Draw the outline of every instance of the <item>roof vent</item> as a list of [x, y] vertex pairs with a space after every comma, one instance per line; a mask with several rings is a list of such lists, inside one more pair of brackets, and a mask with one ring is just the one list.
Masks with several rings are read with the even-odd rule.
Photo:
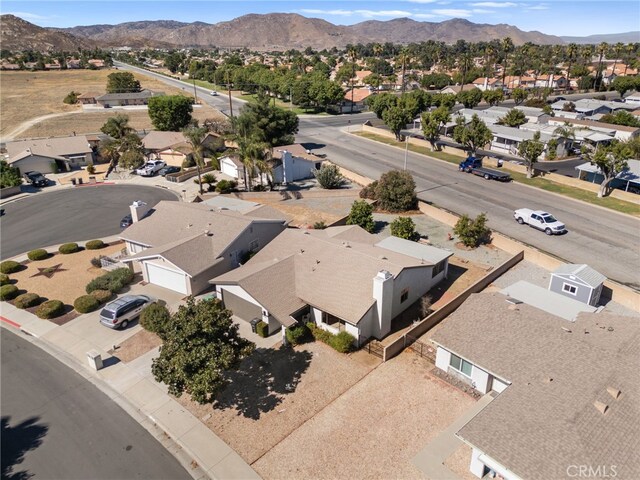
[[563, 331], [565, 331], [567, 333], [572, 333], [572, 330], [568, 328], [564, 327], [561, 327]]
[[190, 224], [187, 224], [187, 227], [185, 228], [190, 228], [194, 225]]
[[387, 260], [387, 257], [383, 255], [382, 256], [381, 254], [380, 259], [385, 260]]
[[213, 233], [208, 230], [204, 230], [204, 232], [205, 236], [209, 236], [207, 237], [213, 236]]
[[607, 387], [607, 391], [614, 399], [618, 399], [621, 393], [621, 391], [613, 387]]
[[300, 249], [300, 253], [302, 254], [306, 251], [304, 249]]
[[304, 233], [302, 234], [309, 235], [310, 233], [310, 232], [306, 230], [302, 232]]
[[594, 403], [594, 407], [602, 414], [604, 414], [606, 413], [608, 409], [608, 405], [607, 405], [604, 403], [599, 401], [595, 401]]
[[506, 302], [511, 304], [516, 305], [523, 303], [523, 302], [519, 300], [512, 297], [507, 297], [506, 300]]
[[544, 379], [544, 383], [551, 383], [553, 382], [553, 378], [549, 377], [547, 377]]

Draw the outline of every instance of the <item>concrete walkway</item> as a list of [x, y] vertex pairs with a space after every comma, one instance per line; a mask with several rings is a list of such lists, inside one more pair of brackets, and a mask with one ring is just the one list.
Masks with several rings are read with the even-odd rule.
[[428, 478], [440, 480], [460, 480], [460, 477], [453, 472], [444, 465], [445, 460], [457, 450], [463, 443], [455, 434], [467, 423], [489, 404], [495, 398], [490, 394], [486, 394], [466, 412], [436, 437], [412, 459], [412, 463], [418, 467]]
[[[168, 394], [166, 386], [155, 381], [151, 373], [151, 361], [159, 352], [155, 349], [128, 363], [121, 362], [106, 351], [111, 343], [106, 337], [97, 342], [95, 334], [95, 322], [72, 321], [62, 327], [38, 318], [27, 311], [18, 309], [4, 301], [0, 305], [1, 327], [17, 329], [30, 336], [31, 341], [93, 383], [128, 413], [173, 453], [194, 479], [256, 479], [260, 478], [243, 459], [222, 440]], [[93, 349], [102, 355], [104, 368], [97, 371], [90, 367], [86, 353]], [[105, 337], [111, 332], [105, 329]]]

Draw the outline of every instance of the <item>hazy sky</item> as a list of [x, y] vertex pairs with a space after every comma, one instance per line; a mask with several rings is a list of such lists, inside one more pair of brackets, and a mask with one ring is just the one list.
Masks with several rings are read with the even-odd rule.
[[285, 1], [246, 1], [238, 0], [216, 1], [170, 1], [166, 0], [132, 1], [119, 0], [113, 1], [90, 0], [86, 1], [2, 1], [0, 6], [1, 13], [11, 13], [40, 26], [67, 27], [81, 25], [108, 24], [145, 20], [174, 20], [186, 22], [200, 21], [210, 23], [228, 20], [250, 13], [272, 13], [276, 12], [295, 13], [310, 17], [322, 18], [335, 24], [348, 25], [372, 19], [381, 20], [406, 17], [419, 21], [437, 22], [457, 17], [464, 18], [476, 23], [508, 23], [526, 31], [537, 30], [547, 34], [585, 36], [598, 33], [619, 33], [640, 30], [640, 0], [607, 1], [582, 0], [514, 1], [407, 0], [401, 1], [363, 0], [339, 1], [309, 0]]

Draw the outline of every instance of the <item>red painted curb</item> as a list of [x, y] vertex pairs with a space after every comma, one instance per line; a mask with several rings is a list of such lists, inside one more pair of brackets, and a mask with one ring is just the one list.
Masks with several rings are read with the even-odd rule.
[[0, 321], [6, 322], [7, 323], [16, 328], [21, 328], [21, 325], [15, 322], [4, 317], [0, 316]]
[[100, 182], [93, 184], [89, 183], [77, 184], [74, 186], [79, 187], [89, 187], [93, 186], [110, 185], [115, 185], [115, 182]]

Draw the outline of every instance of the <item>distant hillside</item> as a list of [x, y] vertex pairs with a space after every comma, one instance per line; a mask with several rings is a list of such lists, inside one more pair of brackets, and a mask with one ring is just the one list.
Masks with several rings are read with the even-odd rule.
[[309, 18], [296, 14], [271, 13], [263, 15], [253, 14], [241, 16], [233, 20], [215, 24], [160, 21], [131, 22], [115, 25], [80, 26], [61, 30], [111, 46], [137, 46], [141, 43], [187, 47], [246, 47], [259, 50], [299, 48], [311, 47], [317, 49], [336, 47], [343, 47], [348, 44], [379, 42], [407, 43], [425, 41], [430, 39], [452, 43], [460, 39], [473, 41], [497, 39], [510, 36], [516, 45], [531, 42], [539, 44], [563, 43], [560, 38], [537, 32], [525, 32], [513, 26], [503, 24], [497, 25], [475, 24], [466, 20], [454, 19], [439, 23], [417, 21], [405, 18], [386, 21], [369, 21], [350, 26], [339, 26], [321, 19]]
[[624, 43], [635, 43], [640, 42], [640, 31], [633, 32], [629, 32], [616, 34], [596, 34], [584, 37], [577, 37], [565, 36], [561, 37], [566, 43], [589, 44], [596, 44], [604, 42], [614, 44], [619, 42]]
[[0, 43], [2, 49], [11, 50], [35, 50], [43, 52], [64, 50], [71, 51], [76, 51], [78, 47], [85, 48], [94, 48], [96, 45], [94, 41], [90, 39], [82, 37], [77, 37], [68, 32], [57, 31], [40, 27], [26, 21], [16, 16], [7, 14], [8, 15], [0, 15]]

